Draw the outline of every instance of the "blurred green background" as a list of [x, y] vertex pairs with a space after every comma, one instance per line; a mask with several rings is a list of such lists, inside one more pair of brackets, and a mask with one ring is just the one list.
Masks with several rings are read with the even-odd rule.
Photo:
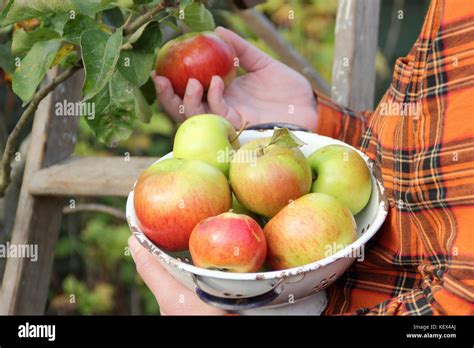
[[[130, 233], [125, 221], [102, 213], [81, 213], [64, 215], [59, 240], [57, 246], [46, 314], [159, 314], [159, 308], [153, 296], [140, 279], [126, 247]], [[334, 42], [334, 31], [337, 0], [268, 0], [265, 4], [257, 6], [275, 25], [288, 41], [305, 56], [330, 84], [331, 78]], [[376, 62], [377, 79], [376, 84], [376, 102], [381, 98], [391, 80], [392, 66], [396, 58], [407, 53], [418, 36], [429, 1], [382, 0], [379, 35], [379, 45]], [[126, 141], [120, 142], [116, 148], [110, 149], [97, 142], [84, 119], [80, 120], [80, 129], [74, 155], [81, 156], [101, 156], [122, 155], [158, 157], [165, 154], [171, 150], [176, 125], [155, 105], [150, 125], [137, 124], [133, 135]], [[228, 11], [224, 1], [210, 1], [217, 24], [229, 27], [276, 58], [261, 39], [249, 30], [238, 16]], [[2, 109], [0, 127], [0, 133], [10, 131], [19, 116], [20, 104], [8, 89], [6, 82], [2, 81], [0, 85], [0, 105]], [[112, 198], [92, 200], [76, 199], [75, 204], [91, 202], [111, 205], [124, 211], [125, 199]], [[8, 232], [0, 227], [0, 242], [8, 237]], [[288, 20], [288, 10], [294, 10], [295, 20]], [[69, 205], [74, 197], [70, 197], [65, 203]], [[4, 270], [0, 261], [0, 277]], [[399, 19], [401, 9], [403, 19]]]

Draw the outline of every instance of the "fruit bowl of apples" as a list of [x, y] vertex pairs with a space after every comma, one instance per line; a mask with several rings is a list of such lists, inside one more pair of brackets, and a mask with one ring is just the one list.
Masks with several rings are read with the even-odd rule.
[[189, 119], [180, 126], [176, 134], [173, 151], [157, 161], [140, 175], [128, 197], [126, 208], [127, 219], [131, 230], [140, 243], [152, 253], [172, 276], [194, 292], [205, 302], [220, 308], [238, 312], [259, 308], [275, 308], [297, 302], [320, 292], [342, 275], [355, 260], [363, 256], [364, 246], [376, 233], [386, 218], [388, 206], [380, 176], [374, 163], [360, 151], [340, 141], [305, 131], [295, 131], [284, 128], [245, 130], [237, 133], [227, 120], [215, 115], [199, 115]]

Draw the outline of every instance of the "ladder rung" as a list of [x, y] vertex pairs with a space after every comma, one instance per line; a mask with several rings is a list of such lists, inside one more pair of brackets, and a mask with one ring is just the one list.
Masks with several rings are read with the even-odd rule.
[[34, 174], [29, 184], [29, 194], [36, 195], [75, 196], [127, 196], [141, 171], [157, 160], [157, 158], [143, 157], [130, 157], [128, 162], [124, 157], [71, 157], [56, 164], [40, 170]]

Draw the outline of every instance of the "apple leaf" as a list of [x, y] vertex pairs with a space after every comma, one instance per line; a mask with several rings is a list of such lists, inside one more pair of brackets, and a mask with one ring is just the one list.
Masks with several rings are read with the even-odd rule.
[[183, 31], [178, 27], [176, 18], [174, 17], [170, 17], [161, 21], [162, 24], [168, 27], [177, 33], [181, 33]]
[[180, 8], [180, 10], [183, 10], [188, 6], [194, 3], [194, 0], [181, 0], [179, 4]]
[[93, 17], [96, 13], [106, 9], [109, 8], [109, 4], [114, 0], [86, 0], [88, 1], [80, 0], [71, 0], [72, 4], [74, 5], [75, 9], [78, 13], [87, 15], [88, 16]]
[[157, 21], [147, 23], [138, 29], [134, 34], [130, 36], [127, 42], [132, 49], [130, 50], [122, 50], [120, 54], [120, 58], [117, 64], [118, 69], [127, 80], [137, 86], [141, 86], [149, 79], [151, 70], [153, 69], [155, 61], [155, 49], [160, 45], [162, 37], [160, 25]]
[[75, 18], [70, 20], [64, 25], [63, 34], [63, 39], [67, 41], [76, 45], [80, 45], [80, 39], [82, 34], [86, 31], [94, 29], [98, 29], [98, 26], [95, 20], [87, 16], [82, 15], [78, 14]]
[[160, 27], [160, 23], [156, 21], [153, 21], [146, 24], [144, 29], [139, 36], [134, 37], [134, 41], [131, 42], [134, 50], [137, 51], [144, 51], [154, 53], [156, 48], [160, 46], [162, 39], [162, 33]]
[[118, 69], [125, 78], [130, 82], [136, 86], [142, 86], [150, 77], [150, 72], [153, 68], [155, 61], [155, 57], [154, 53], [139, 52], [131, 51], [121, 51], [119, 60], [117, 64]]
[[184, 12], [184, 16], [183, 20], [186, 26], [188, 26], [191, 30], [196, 31], [211, 31], [215, 29], [215, 24], [213, 16], [211, 12], [206, 8], [204, 4], [200, 3], [193, 3], [185, 7]]
[[[60, 65], [64, 66], [63, 63], [72, 59], [74, 59], [72, 57], [77, 57], [77, 53], [75, 51], [75, 46], [69, 43], [63, 43], [59, 50], [58, 51], [51, 65], [51, 67], [58, 65]], [[76, 58], [76, 60], [72, 61], [71, 64], [75, 62], [78, 59]], [[76, 53], [75, 55], [73, 54]]]
[[23, 106], [30, 101], [38, 86], [43, 79], [55, 58], [58, 51], [61, 45], [61, 40], [55, 39], [46, 41], [42, 41], [35, 43], [29, 52], [21, 61], [20, 65], [16, 70], [13, 76], [12, 85], [13, 91], [24, 101]]
[[12, 41], [12, 47], [11, 45], [13, 55], [16, 56], [23, 57], [31, 48], [35, 43], [41, 41], [45, 41], [59, 37], [59, 34], [55, 31], [51, 29], [47, 28], [39, 27], [32, 31], [28, 31], [28, 32], [21, 28], [14, 31]]
[[143, 95], [146, 100], [150, 105], [154, 103], [156, 100], [156, 93], [154, 84], [151, 78], [150, 77], [141, 87], [140, 85], [140, 89]]
[[[58, 64], [61, 68], [65, 69], [69, 67], [73, 66], [77, 64], [79, 60], [79, 56], [77, 52], [78, 51], [72, 51], [68, 53], [59, 60]], [[58, 56], [54, 59], [56, 60], [56, 59]]]
[[115, 27], [119, 27], [123, 25], [125, 21], [125, 19], [121, 10], [119, 7], [112, 7], [114, 8], [107, 9], [102, 12], [101, 15], [103, 23], [109, 26]]
[[104, 88], [111, 78], [114, 72], [119, 56], [123, 35], [121, 27], [115, 33], [110, 36], [100, 30], [95, 29], [84, 32], [81, 38], [82, 57], [85, 71], [85, 79], [83, 87], [83, 99], [87, 100], [93, 97]]
[[134, 87], [133, 90], [135, 102], [135, 113], [138, 119], [144, 123], [148, 123], [150, 120], [152, 115], [152, 111], [150, 106], [147, 101], [139, 87]]
[[132, 44], [136, 42], [140, 37], [142, 35], [146, 28], [151, 22], [148, 22], [146, 23], [140, 27], [131, 35], [130, 36], [128, 40], [128, 43]]
[[156, 1], [157, 0], [134, 0], [134, 4], [137, 5], [141, 5], [149, 3]]
[[38, 0], [10, 0], [10, 1], [3, 11], [0, 25], [4, 26], [32, 18], [40, 18], [52, 14], [67, 13], [73, 10], [77, 16], [77, 14], [84, 14], [90, 16], [108, 7], [111, 0]]
[[151, 114], [151, 110], [146, 109], [147, 104], [139, 88], [134, 86], [123, 77], [119, 71], [116, 71], [103, 89], [88, 101], [95, 106], [95, 118], [86, 118], [87, 122], [99, 141], [103, 142], [109, 146], [115, 146], [118, 141], [126, 139], [130, 136], [132, 132], [133, 124], [137, 117], [146, 120]]
[[[65, 25], [70, 19], [70, 15], [67, 13], [58, 13], [52, 16], [48, 16], [47, 18], [43, 18], [42, 22], [44, 27], [48, 27], [50, 29], [55, 30], [61, 37], [63, 34], [63, 30]], [[78, 16], [79, 14], [75, 15]]]
[[[5, 26], [6, 26], [13, 23], [13, 22], [8, 24], [4, 24], [5, 22], [5, 20], [15, 0], [9, 0], [6, 6], [4, 1], [0, 7], [1, 12], [0, 15], [0, 27]], [[2, 7], [3, 6], [5, 7]]]
[[14, 63], [14, 59], [11, 50], [10, 45], [6, 44], [0, 44], [0, 69], [2, 69], [6, 72], [12, 75], [15, 69]]
[[273, 133], [272, 137], [269, 144], [266, 146], [273, 145], [278, 145], [282, 147], [288, 148], [292, 148], [299, 147], [305, 145], [305, 143], [298, 138], [290, 131], [286, 128], [276, 128]]

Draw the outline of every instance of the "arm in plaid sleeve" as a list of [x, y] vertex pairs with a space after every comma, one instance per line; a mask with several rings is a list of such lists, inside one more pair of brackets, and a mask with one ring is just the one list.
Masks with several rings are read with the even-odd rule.
[[318, 125], [317, 123], [316, 133], [343, 141], [353, 146], [358, 147], [362, 136], [372, 113], [370, 112], [354, 112], [347, 108], [341, 106], [337, 104], [330, 99], [322, 95], [315, 93], [317, 103]]
[[357, 263], [328, 290], [329, 302], [326, 314], [391, 315], [474, 315], [474, 239], [473, 235], [474, 217], [474, 124], [472, 120], [474, 107], [474, 9], [472, 0], [447, 1], [432, 0], [422, 32], [409, 55], [397, 60], [391, 86], [367, 124], [359, 148], [379, 164], [390, 205], [388, 217], [375, 239], [366, 247], [365, 260]]

